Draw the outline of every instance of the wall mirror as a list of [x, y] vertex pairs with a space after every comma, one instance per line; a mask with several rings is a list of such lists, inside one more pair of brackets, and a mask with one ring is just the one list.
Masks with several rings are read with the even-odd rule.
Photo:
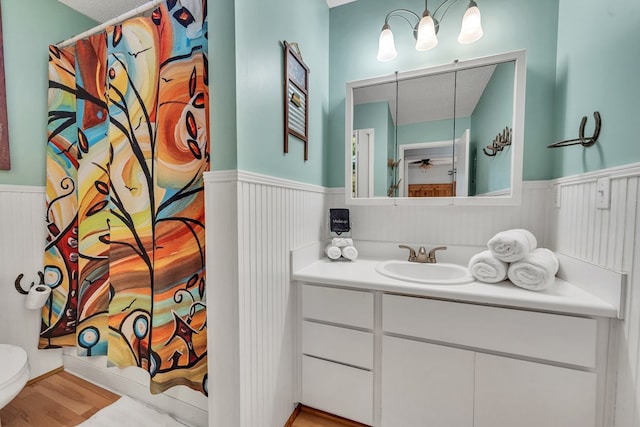
[[522, 50], [438, 66], [346, 83], [345, 161], [345, 192], [347, 204], [378, 205], [517, 205], [521, 199], [524, 122], [526, 51]]

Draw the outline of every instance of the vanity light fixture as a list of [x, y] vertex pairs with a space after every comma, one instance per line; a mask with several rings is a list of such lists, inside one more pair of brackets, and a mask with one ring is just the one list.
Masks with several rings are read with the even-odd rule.
[[[412, 28], [416, 44], [416, 51], [426, 51], [435, 47], [438, 43], [437, 35], [441, 21], [449, 9], [457, 0], [444, 0], [435, 10], [433, 14], [429, 11], [425, 0], [425, 7], [422, 17], [407, 9], [394, 9], [386, 15], [385, 20], [379, 39], [379, 47], [377, 59], [382, 62], [390, 61], [397, 56], [393, 35], [389, 23], [390, 18], [395, 17], [403, 18]], [[457, 39], [459, 43], [466, 44], [473, 43], [483, 36], [480, 11], [475, 0], [470, 0], [463, 18], [460, 32]], [[439, 18], [435, 17], [442, 8], [442, 13]]]

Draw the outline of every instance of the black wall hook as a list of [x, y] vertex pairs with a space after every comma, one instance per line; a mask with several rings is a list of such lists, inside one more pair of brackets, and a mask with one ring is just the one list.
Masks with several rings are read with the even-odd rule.
[[506, 127], [501, 133], [497, 134], [493, 141], [491, 145], [489, 145], [482, 149], [485, 155], [492, 157], [497, 155], [497, 153], [503, 150], [507, 146], [511, 145], [512, 139], [512, 131], [510, 127]]
[[[26, 290], [23, 288], [20, 282], [24, 276], [24, 274], [20, 273], [17, 277], [15, 281], [15, 287], [18, 292], [23, 295], [27, 295], [32, 287], [35, 286], [35, 282], [32, 282], [28, 289]], [[39, 285], [44, 285], [44, 276], [43, 272], [39, 271], [36, 273], [38, 273], [40, 280]]]
[[580, 144], [584, 147], [588, 147], [593, 145], [596, 143], [600, 133], [601, 127], [601, 117], [599, 112], [597, 111], [593, 112], [595, 123], [595, 127], [593, 135], [589, 137], [585, 137], [584, 133], [587, 120], [586, 116], [582, 117], [579, 129], [579, 137], [574, 139], [565, 140], [554, 143], [547, 146], [549, 148], [555, 148], [568, 146]]

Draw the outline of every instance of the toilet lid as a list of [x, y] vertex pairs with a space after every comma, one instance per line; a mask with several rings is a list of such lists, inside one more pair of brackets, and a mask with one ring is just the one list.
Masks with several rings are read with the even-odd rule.
[[0, 344], [0, 365], [2, 368], [0, 371], [0, 388], [6, 383], [10, 382], [22, 372], [27, 365], [27, 354], [25, 350], [19, 347], [6, 344]]

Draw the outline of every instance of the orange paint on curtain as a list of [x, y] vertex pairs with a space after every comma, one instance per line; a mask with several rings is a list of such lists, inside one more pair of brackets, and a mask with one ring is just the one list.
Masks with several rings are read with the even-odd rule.
[[[40, 341], [47, 346], [69, 345], [69, 335], [82, 355], [106, 354], [109, 366], [137, 366], [150, 372], [152, 394], [180, 384], [208, 393], [205, 289], [206, 291], [203, 172], [209, 169], [208, 81], [206, 0], [183, 5], [177, 0], [167, 0], [148, 17], [134, 18], [78, 43], [74, 78], [62, 86], [55, 83], [58, 74], [50, 74], [50, 101], [60, 96], [69, 104], [60, 110], [59, 103], [50, 103], [50, 116], [61, 110], [66, 121], [50, 131], [54, 146], [68, 147], [69, 161], [56, 150], [50, 151], [54, 164], [51, 171], [64, 181], [76, 163], [77, 183], [73, 189], [79, 201], [79, 279], [80, 302], [73, 308], [73, 272], [69, 273], [69, 288], [54, 289], [51, 308], [43, 311], [43, 331], [49, 331], [53, 325], [46, 325], [53, 312], [79, 314], [56, 339], [43, 334]], [[48, 262], [53, 267], [66, 262], [58, 251]], [[52, 47], [53, 57], [67, 58]], [[74, 125], [77, 129], [76, 139], [71, 136]], [[56, 167], [56, 162], [65, 164], [66, 168]]]

